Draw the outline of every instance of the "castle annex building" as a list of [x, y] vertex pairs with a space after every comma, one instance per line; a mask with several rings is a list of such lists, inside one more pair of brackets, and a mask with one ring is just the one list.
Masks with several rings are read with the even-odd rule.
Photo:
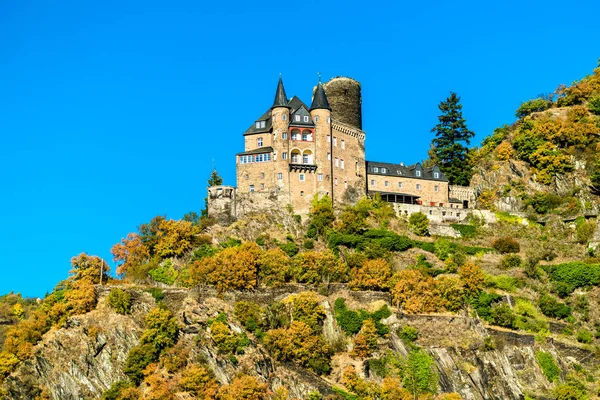
[[461, 208], [468, 205], [457, 199], [450, 199], [448, 181], [438, 167], [424, 168], [418, 163], [412, 166], [370, 161], [365, 160], [365, 133], [362, 129], [362, 99], [360, 82], [346, 77], [336, 77], [323, 84], [319, 82], [313, 91], [312, 103], [308, 105], [295, 96], [288, 100], [282, 79], [278, 82], [273, 103], [243, 134], [244, 150], [236, 155], [236, 188], [224, 186], [209, 188], [209, 213], [224, 213], [237, 217], [264, 207], [283, 207], [290, 203], [297, 213], [307, 213], [314, 196], [330, 195], [335, 203], [353, 203], [363, 196], [379, 193], [383, 200], [395, 203], [416, 204], [439, 207]]

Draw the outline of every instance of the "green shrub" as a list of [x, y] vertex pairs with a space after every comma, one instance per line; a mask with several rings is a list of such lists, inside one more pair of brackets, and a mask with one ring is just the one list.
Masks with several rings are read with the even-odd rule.
[[213, 256], [214, 254], [218, 253], [219, 249], [217, 249], [208, 244], [204, 244], [200, 246], [194, 251], [192, 258], [192, 261], [200, 260], [204, 258]]
[[589, 398], [585, 395], [585, 390], [577, 386], [570, 383], [565, 383], [567, 384], [562, 384], [557, 386], [554, 390], [554, 400], [585, 400]]
[[418, 212], [410, 215], [409, 220], [409, 227], [411, 231], [415, 234], [419, 236], [426, 236], [429, 231], [429, 221], [427, 217], [424, 213]]
[[539, 365], [549, 382], [555, 382], [560, 376], [561, 371], [550, 353], [541, 351], [537, 351], [536, 354], [536, 358]]
[[149, 271], [149, 275], [151, 276], [153, 280], [170, 285], [172, 285], [175, 281], [178, 276], [178, 271], [172, 266], [171, 262], [167, 260], [164, 265], [156, 268]]
[[490, 320], [493, 324], [508, 328], [513, 328], [515, 323], [516, 318], [514, 313], [508, 304], [503, 303], [501, 304], [497, 304], [492, 307], [490, 311]]
[[589, 111], [593, 113], [593, 114], [600, 115], [600, 95], [591, 98], [588, 103], [588, 107]]
[[435, 253], [435, 243], [433, 242], [428, 242], [418, 241], [414, 240], [413, 243], [414, 247], [416, 247], [428, 252], [433, 253]]
[[296, 255], [299, 251], [299, 249], [297, 245], [292, 241], [289, 240], [285, 243], [279, 243], [277, 244], [279, 248], [285, 252], [289, 257], [292, 257]]
[[150, 289], [146, 289], [145, 291], [151, 294], [157, 304], [163, 300], [164, 296], [162, 289], [158, 288], [148, 288]]
[[538, 112], [543, 111], [551, 107], [551, 103], [546, 100], [541, 98], [536, 98], [538, 99], [529, 100], [525, 102], [520, 105], [515, 114], [516, 118], [522, 118], [534, 112]]
[[464, 239], [465, 238], [471, 238], [476, 237], [478, 232], [476, 226], [471, 225], [459, 224], [451, 224], [451, 227], [458, 231]]
[[308, 250], [312, 250], [314, 247], [314, 240], [310, 239], [306, 239], [303, 244], [303, 247]]
[[356, 310], [356, 311], [348, 309], [343, 298], [337, 298], [334, 304], [334, 311], [337, 323], [346, 334], [351, 335], [358, 333], [362, 326], [364, 320], [369, 319], [373, 319], [378, 335], [384, 335], [389, 332], [389, 328], [380, 322], [381, 319], [389, 317], [392, 314], [387, 305], [382, 306], [381, 308], [373, 313], [370, 313], [362, 309]]
[[503, 257], [500, 262], [500, 268], [505, 269], [519, 268], [522, 264], [522, 260], [521, 257], [515, 254], [508, 254]]
[[593, 340], [593, 336], [592, 332], [591, 332], [586, 329], [582, 329], [577, 332], [576, 337], [577, 341], [581, 343], [590, 344], [591, 344]]
[[561, 319], [568, 318], [571, 314], [571, 308], [547, 294], [542, 294], [538, 301], [538, 305], [543, 314], [549, 317]]
[[449, 240], [447, 239], [440, 239], [436, 241], [434, 246], [435, 250], [435, 255], [441, 260], [445, 260], [452, 254], [456, 251], [457, 245]]
[[148, 343], [148, 344], [139, 345], [134, 347], [129, 351], [123, 371], [135, 385], [139, 385], [144, 378], [143, 370], [151, 363], [158, 360], [158, 352], [154, 346]]
[[379, 377], [384, 378], [389, 375], [388, 362], [389, 355], [387, 354], [379, 358], [373, 358], [368, 360], [369, 374], [373, 373]]
[[399, 329], [398, 334], [399, 337], [407, 342], [411, 343], [418, 339], [418, 337], [419, 333], [417, 328], [408, 325], [404, 325]]
[[576, 235], [578, 243], [583, 244], [587, 244], [592, 238], [595, 232], [596, 224], [594, 221], [587, 221], [583, 218], [578, 218], [576, 222]]
[[598, 285], [600, 282], [600, 264], [587, 264], [580, 262], [570, 262], [561, 264], [549, 266], [545, 266], [544, 268], [549, 275], [552, 281], [559, 282], [563, 282], [569, 284], [573, 289], [583, 287], [594, 285]]
[[508, 292], [515, 292], [517, 285], [517, 279], [511, 276], [503, 275], [499, 275], [495, 276], [486, 276], [489, 285]]
[[498, 238], [492, 243], [492, 247], [500, 253], [502, 254], [513, 253], [518, 253], [520, 250], [520, 246], [518, 242], [511, 238], [506, 237], [502, 238]]
[[482, 291], [478, 296], [471, 299], [470, 303], [480, 317], [489, 321], [491, 317], [491, 305], [499, 301], [502, 297], [499, 295]]
[[114, 311], [120, 314], [129, 314], [131, 310], [131, 295], [127, 292], [118, 288], [114, 288], [110, 290], [108, 298], [108, 303]]
[[525, 199], [524, 203], [525, 207], [531, 206], [536, 213], [540, 214], [545, 214], [559, 207], [563, 203], [563, 199], [559, 196], [552, 193], [542, 193], [538, 192], [529, 198]]
[[110, 388], [104, 392], [101, 398], [101, 400], [115, 400], [119, 399], [121, 392], [122, 391], [132, 386], [132, 382], [122, 381], [117, 381], [116, 383], [112, 384]]

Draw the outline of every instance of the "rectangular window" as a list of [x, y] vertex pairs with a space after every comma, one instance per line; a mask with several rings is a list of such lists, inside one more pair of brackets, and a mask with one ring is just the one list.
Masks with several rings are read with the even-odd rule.
[[261, 128], [265, 128], [266, 124], [266, 121], [261, 121], [260, 126]]
[[283, 180], [283, 175], [282, 173], [278, 173], [277, 177], [279, 181], [280, 180]]
[[305, 180], [305, 176], [304, 174], [300, 174], [299, 176], [299, 180], [302, 182], [306, 181]]
[[309, 156], [305, 154], [304, 156], [303, 154], [303, 164], [309, 164]]
[[304, 122], [309, 122], [309, 116], [304, 116]]
[[345, 141], [343, 140], [341, 140], [341, 148], [344, 149], [345, 149]]
[[287, 115], [285, 114], [282, 115], [282, 119], [284, 122], [287, 118]]
[[346, 180], [344, 183], [345, 190], [346, 189], [348, 188], [348, 184]]
[[385, 181], [385, 187], [388, 187], [389, 186], [389, 182], [387, 181]]
[[341, 169], [344, 169], [345, 167], [344, 161], [342, 158], [340, 161], [340, 165]]
[[299, 161], [299, 155], [297, 154], [292, 154], [292, 163], [298, 163]]
[[421, 177], [421, 171], [419, 170], [416, 171], [416, 176], [419, 177]]
[[250, 185], [250, 192], [254, 192], [254, 185]]
[[263, 140], [262, 138], [258, 138], [257, 141], [257, 143], [258, 147], [262, 147], [263, 145]]
[[335, 178], [335, 185], [338, 185], [338, 180], [339, 179]]
[[439, 172], [434, 172], [434, 177], [435, 179], [439, 179]]
[[334, 162], [335, 167], [338, 167], [339, 165], [339, 160], [336, 156]]
[[296, 122], [300, 122], [300, 120], [301, 120], [299, 115], [295, 115], [295, 120]]
[[402, 188], [402, 182], [399, 182], [398, 185], [399, 188]]
[[323, 175], [324, 174], [320, 173], [318, 175], [318, 181], [323, 181]]
[[282, 159], [285, 160], [287, 159], [287, 152], [283, 152], [282, 155]]
[[256, 121], [255, 126], [256, 129], [260, 128], [260, 121]]
[[435, 192], [439, 192], [439, 186], [435, 186], [434, 189]]
[[283, 133], [282, 134], [282, 139], [287, 139], [288, 137], [287, 133], [285, 132]]
[[309, 135], [305, 133], [303, 133], [302, 136], [302, 141], [308, 141], [309, 139]]
[[375, 180], [371, 180], [371, 186], [375, 186]]
[[421, 190], [421, 186], [422, 185], [418, 184], [416, 185], [416, 189], [420, 191]]
[[379, 168], [377, 167], [373, 167], [373, 172], [378, 173], [379, 172]]
[[331, 141], [331, 136], [329, 135], [327, 135], [327, 143], [330, 143]]
[[330, 161], [331, 159], [331, 153], [327, 153], [327, 160]]
[[301, 197], [305, 196], [304, 195], [304, 191], [301, 191], [300, 194]]
[[264, 179], [265, 178], [265, 174], [263, 171], [261, 174], [261, 179]]
[[265, 185], [263, 184], [265, 183], [261, 183], [261, 190], [264, 190]]
[[387, 169], [385, 168], [381, 168], [381, 171], [384, 175], [387, 171]]
[[337, 147], [337, 139], [335, 136], [333, 139], [333, 145]]

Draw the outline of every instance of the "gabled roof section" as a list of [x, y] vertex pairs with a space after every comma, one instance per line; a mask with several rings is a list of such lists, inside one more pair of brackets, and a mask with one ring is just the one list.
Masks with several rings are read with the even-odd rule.
[[326, 109], [331, 111], [331, 108], [328, 102], [322, 83], [319, 81], [316, 91], [313, 98], [312, 104], [310, 108], [311, 111], [317, 109]]
[[282, 78], [280, 76], [279, 80], [274, 100], [273, 104], [271, 108], [282, 107], [284, 107], [289, 108], [288, 104], [288, 100], [285, 91], [283, 84]]
[[315, 126], [313, 122], [309, 111], [305, 104], [303, 104], [290, 114], [290, 126], [300, 126], [305, 127], [303, 126], [313, 127]]
[[[247, 135], [262, 133], [267, 133], [271, 131], [272, 127], [271, 109], [269, 109], [250, 126], [243, 134], [244, 136]], [[264, 127], [260, 123], [258, 128], [256, 123], [264, 120]]]
[[305, 103], [302, 102], [297, 96], [293, 96], [288, 103], [289, 108], [291, 109], [290, 113], [292, 113], [296, 112], [296, 110], [302, 106], [304, 106], [308, 111], [308, 108]]
[[[375, 162], [367, 161], [367, 173], [370, 174], [399, 177], [404, 177], [418, 179], [432, 180], [446, 182], [448, 181], [444, 174], [439, 169], [439, 167], [435, 166], [427, 168], [423, 168], [419, 162], [410, 166], [406, 166], [402, 164], [396, 164], [380, 162]], [[416, 171], [421, 171], [421, 176], [416, 176]], [[438, 178], [434, 178], [436, 171], [438, 174]]]

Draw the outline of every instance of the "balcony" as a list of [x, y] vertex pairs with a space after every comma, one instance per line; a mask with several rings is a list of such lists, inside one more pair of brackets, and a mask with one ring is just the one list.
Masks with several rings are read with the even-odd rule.
[[307, 164], [291, 163], [290, 162], [289, 167], [290, 172], [312, 172], [316, 171], [317, 167], [317, 165], [313, 164]]

